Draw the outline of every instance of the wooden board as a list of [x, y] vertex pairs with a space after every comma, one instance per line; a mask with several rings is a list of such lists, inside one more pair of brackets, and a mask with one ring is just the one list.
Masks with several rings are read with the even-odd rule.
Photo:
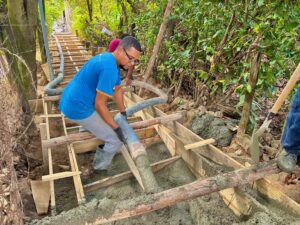
[[[114, 176], [105, 178], [101, 180], [88, 184], [84, 186], [85, 191], [88, 192], [96, 190], [100, 188], [106, 187], [133, 177], [133, 175], [131, 171], [127, 171], [127, 172], [122, 173]], [[170, 158], [151, 164], [152, 170], [154, 173], [159, 171], [180, 158], [179, 156], [175, 156], [175, 157]]]
[[45, 214], [48, 212], [50, 197], [50, 183], [48, 182], [42, 181], [38, 181], [30, 180], [31, 188], [37, 212], [40, 215]]
[[47, 77], [48, 83], [50, 80], [50, 75], [49, 68], [47, 63], [41, 65], [42, 70], [45, 75], [46, 79]]
[[[88, 151], [92, 151], [96, 149], [97, 145], [104, 143], [93, 136], [91, 136], [91, 138], [85, 140], [81, 140], [75, 141], [73, 143], [74, 149], [76, 153], [83, 153]], [[154, 128], [153, 127], [149, 127], [149, 128], [140, 129], [136, 130], [136, 133], [139, 138], [141, 140], [153, 137], [156, 135], [156, 132]], [[59, 137], [61, 138], [59, 139], [65, 139], [63, 138]]]

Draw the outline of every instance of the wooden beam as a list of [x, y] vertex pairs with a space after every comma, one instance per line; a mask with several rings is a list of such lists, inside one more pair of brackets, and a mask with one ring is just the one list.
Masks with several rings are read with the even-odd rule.
[[[51, 209], [54, 213], [56, 211], [56, 207], [55, 194], [54, 183], [52, 179], [50, 182], [50, 199]], [[42, 150], [43, 148], [47, 149], [48, 165], [49, 171], [49, 175], [53, 175], [53, 164], [51, 148], [47, 148], [42, 146]], [[48, 141], [51, 137], [50, 136], [49, 122], [49, 118], [46, 117], [45, 119], [46, 123], [46, 137]], [[48, 113], [48, 107], [47, 103], [46, 103], [43, 98], [43, 102], [44, 114], [47, 115]], [[42, 142], [44, 141], [43, 139]]]
[[27, 101], [29, 102], [30, 111], [36, 114], [44, 113], [43, 112], [43, 100], [41, 99], [35, 99]]
[[59, 101], [61, 97], [61, 95], [58, 95], [54, 96], [45, 96], [44, 99], [45, 102], [52, 102]]
[[[127, 171], [117, 175], [106, 178], [86, 185], [84, 185], [84, 189], [86, 192], [90, 192], [101, 188], [110, 186], [114, 184], [134, 177], [131, 171]], [[170, 158], [157, 162], [151, 164], [152, 170], [154, 173], [159, 171], [161, 170], [170, 164], [176, 161], [182, 157], [179, 156], [175, 156], [171, 158]]]
[[140, 174], [139, 171], [130, 155], [126, 147], [125, 146], [124, 144], [121, 149], [121, 152], [131, 171], [134, 176], [140, 185], [143, 190], [145, 190], [145, 186], [144, 185]]
[[[104, 142], [98, 139], [94, 138], [86, 140], [82, 140], [75, 142], [73, 142], [73, 146], [76, 153], [82, 153], [95, 150], [96, 149], [98, 145], [103, 144]], [[156, 134], [155, 128], [151, 127], [149, 128], [148, 128], [137, 130], [135, 131], [139, 139], [142, 140], [154, 137]]]
[[45, 118], [59, 118], [63, 117], [63, 114], [48, 114], [46, 115], [40, 115], [40, 117]]
[[[48, 152], [47, 148], [46, 148], [42, 146], [42, 150], [43, 164], [43, 173], [46, 174], [48, 172], [49, 168]], [[40, 132], [41, 141], [46, 140], [47, 140], [47, 127], [46, 123], [41, 123], [39, 124]]]
[[[81, 141], [95, 138], [94, 134], [87, 132], [80, 132], [82, 133], [71, 134], [67, 136], [63, 136], [57, 137], [47, 140], [42, 140], [42, 144], [44, 148], [57, 146], [59, 145], [72, 143], [77, 141]], [[140, 139], [145, 139], [145, 137], [149, 137], [149, 135], [150, 133], [153, 137], [154, 135], [154, 129], [150, 127], [150, 128], [141, 129], [136, 131], [137, 135]]]
[[208, 139], [192, 143], [193, 144], [188, 144], [183, 147], [187, 150], [188, 150], [204, 146], [210, 144], [214, 143], [215, 141], [215, 140], [211, 138], [209, 139]]
[[42, 176], [42, 181], [51, 181], [64, 178], [71, 177], [78, 175], [82, 174], [81, 173], [79, 170], [79, 172], [75, 172], [65, 171], [67, 172], [62, 172], [49, 175], [46, 175]]
[[[81, 174], [78, 174], [73, 176], [73, 180], [78, 204], [81, 204], [85, 202], [86, 201], [85, 197], [81, 180], [80, 175]], [[70, 165], [71, 167], [71, 171], [77, 173], [79, 172], [78, 165], [75, 152], [72, 143], [71, 145], [67, 145], [68, 152]], [[63, 126], [64, 134], [67, 135], [68, 135], [68, 131], [67, 133], [65, 118], [63, 117], [61, 117]]]
[[158, 117], [150, 119], [137, 122], [133, 123], [130, 124], [131, 127], [135, 129], [139, 129], [147, 127], [158, 124], [165, 124], [169, 122], [177, 120], [182, 119], [182, 114], [180, 113], [174, 113], [169, 115]]

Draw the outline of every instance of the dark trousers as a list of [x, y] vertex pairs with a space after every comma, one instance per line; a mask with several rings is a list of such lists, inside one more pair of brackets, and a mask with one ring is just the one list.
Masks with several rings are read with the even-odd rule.
[[290, 111], [288, 114], [286, 122], [285, 127], [281, 141], [281, 143], [286, 151], [286, 152], [294, 154], [300, 155], [300, 88], [298, 88], [293, 100]]

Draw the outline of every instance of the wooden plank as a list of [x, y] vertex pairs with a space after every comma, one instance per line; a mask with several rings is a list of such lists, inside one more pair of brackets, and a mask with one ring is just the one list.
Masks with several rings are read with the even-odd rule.
[[[83, 187], [80, 176], [80, 174], [73, 176], [73, 180], [75, 188], [76, 194], [77, 194], [78, 204], [86, 203], [84, 202], [86, 201], [84, 192]], [[71, 165], [74, 165], [70, 167], [72, 168], [72, 170], [76, 172], [80, 172], [79, 171], [78, 165], [75, 152], [73, 147], [72, 144], [68, 147], [69, 156]]]
[[49, 68], [47, 63], [41, 65], [42, 70], [48, 81], [50, 81], [50, 73], [49, 75], [50, 71], [49, 73]]
[[[73, 180], [76, 194], [77, 198], [78, 204], [81, 204], [85, 202], [85, 198], [81, 181], [80, 174], [73, 176]], [[71, 145], [67, 145], [68, 152], [71, 169], [72, 172], [79, 172], [78, 166], [76, 158], [72, 144]], [[68, 135], [66, 127], [65, 118], [66, 117], [62, 117], [63, 130], [64, 130], [65, 135]]]
[[[49, 165], [48, 152], [47, 148], [46, 148], [42, 146], [42, 151], [43, 163], [43, 167], [44, 175], [49, 169]], [[47, 127], [46, 123], [40, 123], [39, 125], [40, 131], [41, 141], [46, 140], [47, 140]]]
[[60, 118], [64, 116], [61, 114], [48, 114], [46, 115], [39, 115], [40, 117], [45, 118]]
[[182, 119], [182, 113], [174, 113], [169, 115], [158, 117], [150, 119], [137, 122], [133, 123], [129, 123], [131, 124], [129, 125], [135, 129], [139, 129], [147, 127], [158, 124], [165, 124], [169, 122], [177, 120]]
[[[104, 142], [99, 140], [95, 138], [83, 141], [72, 142], [76, 153], [82, 153], [90, 151], [97, 149], [96, 148], [99, 144], [103, 144]], [[156, 135], [156, 132], [154, 128], [152, 127], [149, 128], [141, 129], [135, 131], [139, 139], [141, 140], [153, 137]]]
[[35, 99], [27, 101], [29, 102], [29, 106], [31, 111], [32, 112], [36, 114], [37, 114], [43, 113], [43, 100], [41, 99]]
[[[252, 212], [252, 203], [250, 199], [246, 194], [242, 192], [237, 188], [229, 188], [219, 192], [220, 195], [225, 203], [234, 213], [236, 215], [240, 217], [246, 216], [250, 216]], [[240, 194], [235, 194], [238, 193]]]
[[204, 146], [210, 144], [214, 143], [215, 141], [215, 140], [211, 138], [209, 139], [208, 139], [192, 143], [193, 144], [188, 144], [183, 147], [187, 150], [188, 150]]
[[77, 175], [80, 175], [81, 173], [80, 171], [76, 172], [66, 171], [65, 172], [55, 173], [56, 174], [46, 175], [42, 176], [42, 181], [53, 181], [59, 179], [70, 177]]
[[50, 196], [50, 187], [49, 182], [40, 181], [36, 180], [30, 180], [31, 188], [34, 201], [38, 215], [46, 214], [48, 212]]
[[[298, 215], [300, 215], [300, 205], [295, 201], [285, 194], [273, 184], [271, 180], [267, 178], [263, 178], [254, 182], [252, 185], [252, 187], [256, 188], [259, 192], [268, 197], [287, 208], [292, 210], [292, 211]], [[246, 167], [248, 167], [253, 166], [246, 162]]]
[[[42, 145], [45, 147], [52, 147], [60, 145], [69, 143], [69, 144], [74, 142], [86, 140], [95, 138], [94, 134], [87, 132], [80, 132], [82, 133], [71, 134], [67, 136], [62, 136], [50, 139], [51, 140], [44, 140], [42, 141]], [[137, 136], [141, 139], [152, 137], [155, 135], [155, 129], [151, 127], [148, 128], [147, 128], [136, 130], [136, 132]]]
[[140, 175], [139, 171], [130, 155], [126, 147], [125, 146], [124, 144], [121, 149], [121, 152], [129, 167], [132, 173], [142, 188], [144, 190], [145, 190], [144, 185], [142, 181], [142, 179]]
[[[87, 192], [93, 191], [101, 188], [110, 186], [116, 183], [129, 179], [133, 177], [133, 175], [131, 171], [129, 171], [113, 176], [85, 185], [84, 186], [84, 190]], [[154, 173], [159, 171], [167, 166], [172, 163], [176, 161], [182, 157], [179, 156], [175, 156], [171, 158], [170, 158], [157, 162], [151, 164], [152, 170]]]
[[[55, 193], [54, 187], [54, 183], [52, 179], [50, 182], [50, 196], [51, 210], [54, 211], [56, 210]], [[47, 148], [46, 147], [48, 155], [49, 175], [52, 175], [53, 173], [53, 163], [52, 159], [51, 148]], [[48, 141], [50, 138], [49, 122], [49, 118], [46, 117], [46, 135]], [[47, 103], [46, 103], [43, 98], [43, 102], [44, 114], [47, 115], [48, 113], [48, 107]], [[45, 147], [42, 146], [42, 148], [46, 148]], [[42, 140], [42, 142], [44, 141], [46, 140]]]

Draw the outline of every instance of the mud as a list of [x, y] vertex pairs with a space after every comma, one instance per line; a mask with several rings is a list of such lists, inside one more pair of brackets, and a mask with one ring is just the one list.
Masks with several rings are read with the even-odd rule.
[[[247, 218], [237, 218], [216, 192], [209, 195], [197, 198], [197, 199], [143, 215], [106, 224], [123, 225], [151, 225], [155, 224], [160, 225], [187, 225], [191, 224], [202, 225], [212, 225], [216, 224], [229, 225], [244, 225], [261, 224], [265, 225], [274, 224], [299, 224], [299, 219], [265, 201], [249, 188], [244, 187], [253, 197], [256, 203], [253, 207], [252, 214]], [[141, 198], [146, 202], [150, 200], [148, 196], [144, 194], [142, 190], [134, 179], [130, 179], [116, 184], [87, 194], [87, 203], [76, 208], [76, 198], [70, 197], [73, 193], [68, 191], [72, 189], [72, 180], [59, 185], [65, 189], [60, 196], [57, 195], [58, 210], [59, 215], [33, 221], [29, 224], [65, 224], [80, 225], [88, 222], [92, 222], [100, 216], [109, 217], [115, 209], [122, 209], [129, 206], [136, 206], [135, 198]], [[190, 183], [196, 179], [182, 160], [178, 160], [154, 175], [159, 185], [164, 190]], [[108, 173], [94, 174], [90, 177], [86, 177], [82, 182], [87, 183], [120, 173], [129, 170], [121, 154], [115, 157]], [[155, 162], [170, 157], [170, 156], [164, 144], [154, 144], [147, 149], [150, 163]], [[92, 158], [93, 154], [79, 155], [79, 163], [86, 162]], [[121, 203], [122, 199], [127, 201]]]

